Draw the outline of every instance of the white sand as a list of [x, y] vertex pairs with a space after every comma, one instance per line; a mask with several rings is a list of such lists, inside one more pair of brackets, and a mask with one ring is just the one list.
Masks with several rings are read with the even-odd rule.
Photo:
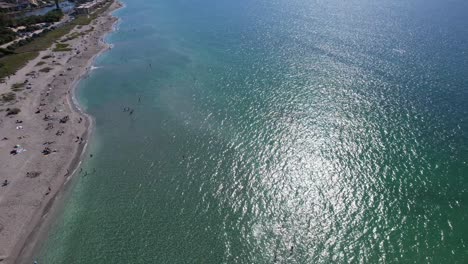
[[[121, 6], [116, 1], [110, 9], [90, 24], [79, 29], [75, 28], [72, 32], [83, 32], [94, 26], [94, 30], [81, 37], [68, 41], [73, 51], [61, 52], [53, 52], [51, 47], [43, 52], [0, 86], [0, 94], [10, 92], [13, 84], [22, 83], [27, 79], [31, 88], [16, 93], [18, 99], [9, 103], [0, 104], [0, 110], [16, 107], [22, 109], [18, 115], [6, 116], [6, 111], [0, 111], [0, 264], [26, 262], [38, 238], [38, 231], [52, 203], [77, 167], [86, 145], [91, 119], [79, 111], [72, 101], [73, 90], [80, 78], [87, 73], [95, 56], [109, 47], [101, 41], [104, 34], [110, 31], [117, 19], [111, 16], [110, 12]], [[56, 152], [46, 155], [41, 152], [47, 147]], [[10, 154], [16, 144], [20, 153], [14, 155]], [[38, 72], [45, 67], [53, 68], [49, 73]], [[70, 118], [65, 124], [59, 121], [66, 116]], [[47, 62], [43, 65], [35, 66], [39, 61]], [[5, 180], [9, 181], [7, 186], [1, 186]], [[35, 76], [26, 76], [32, 72], [36, 72]], [[47, 59], [41, 59], [47, 55], [52, 55]], [[18, 119], [23, 123], [15, 123]], [[60, 135], [56, 135], [60, 131], [64, 132]], [[33, 172], [41, 172], [38, 176]], [[41, 113], [35, 113], [39, 108]]]

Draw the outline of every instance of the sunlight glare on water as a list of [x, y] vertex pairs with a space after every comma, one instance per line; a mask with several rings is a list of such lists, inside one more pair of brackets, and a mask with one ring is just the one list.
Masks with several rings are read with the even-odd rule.
[[[345, 1], [267, 0], [213, 1], [164, 0], [152, 1], [129, 1], [117, 14], [122, 20], [117, 31], [108, 38], [115, 48], [100, 57], [90, 78], [82, 81], [79, 92], [80, 101], [96, 120], [96, 132], [90, 150], [94, 157], [85, 161], [84, 170], [97, 172], [87, 176], [79, 175], [64, 208], [41, 253], [43, 263], [422, 263], [463, 263], [467, 261], [468, 149], [468, 52], [468, 4], [460, 0], [450, 1], [357, 0]], [[136, 112], [131, 116], [121, 110], [130, 106]]]

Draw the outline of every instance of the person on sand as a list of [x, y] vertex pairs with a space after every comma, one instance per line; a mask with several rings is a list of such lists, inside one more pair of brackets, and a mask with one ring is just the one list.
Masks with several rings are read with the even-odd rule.
[[9, 184], [8, 180], [4, 180], [3, 185], [2, 183], [2, 187], [4, 187], [8, 185]]

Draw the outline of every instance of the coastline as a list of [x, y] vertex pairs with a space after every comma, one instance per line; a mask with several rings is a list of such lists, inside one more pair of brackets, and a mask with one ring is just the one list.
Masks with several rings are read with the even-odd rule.
[[[71, 129], [68, 139], [77, 137], [78, 141], [63, 139], [64, 154], [53, 153], [48, 156], [56, 155], [55, 163], [45, 159], [40, 152], [31, 153], [28, 147], [26, 162], [4, 167], [0, 165], [0, 172], [8, 172], [10, 184], [4, 188], [0, 189], [0, 249], [0, 263], [31, 263], [34, 253], [42, 246], [38, 243], [45, 238], [56, 213], [56, 209], [87, 152], [88, 141], [93, 132], [94, 126], [94, 119], [81, 108], [75, 96], [76, 90], [80, 81], [90, 73], [92, 65], [97, 57], [113, 47], [104, 41], [105, 36], [116, 29], [117, 18], [111, 14], [124, 5], [115, 0], [110, 7], [97, 17], [90, 26], [93, 29], [90, 33], [86, 27], [75, 29], [61, 39], [63, 39], [75, 32], [87, 32], [77, 38], [70, 41], [74, 49], [69, 56], [57, 56], [66, 63], [56, 63], [55, 59], [52, 64], [60, 66], [47, 76], [39, 80], [50, 79], [49, 83], [42, 83], [43, 88], [32, 91], [25, 91], [31, 93], [33, 98], [19, 97], [29, 111], [21, 111], [15, 119], [29, 114], [27, 121], [35, 122], [38, 129], [40, 121], [35, 118], [32, 110], [42, 108], [45, 93], [54, 103], [60, 98], [63, 103], [61, 112], [70, 116]], [[55, 54], [51, 46], [16, 73], [10, 81], [4, 85], [3, 90], [16, 81], [22, 78], [28, 78], [26, 72], [39, 64], [44, 54]], [[25, 175], [32, 171], [30, 167], [42, 166], [53, 173], [43, 176], [43, 171], [37, 178], [25, 179]], [[36, 195], [26, 195], [30, 190], [21, 189], [25, 182], [37, 180], [37, 188], [32, 188]], [[5, 123], [12, 117], [0, 121], [0, 133], [10, 128]], [[26, 146], [30, 143], [35, 143], [39, 140], [47, 140], [48, 136], [31, 142], [22, 143]], [[0, 144], [0, 150], [4, 153], [7, 144]], [[42, 188], [49, 185], [45, 195]], [[19, 136], [18, 139], [26, 139], [30, 136]], [[64, 129], [65, 136], [69, 132]], [[59, 145], [57, 151], [62, 152]], [[0, 156], [0, 160], [4, 160], [4, 156]], [[33, 134], [36, 129], [30, 129]], [[34, 210], [31, 214], [31, 206]], [[24, 209], [30, 209], [26, 213]]]

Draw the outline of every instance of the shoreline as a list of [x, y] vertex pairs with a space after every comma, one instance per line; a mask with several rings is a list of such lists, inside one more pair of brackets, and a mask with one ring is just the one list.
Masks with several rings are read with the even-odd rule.
[[[97, 57], [113, 47], [103, 40], [108, 34], [116, 30], [115, 26], [119, 20], [112, 13], [125, 6], [116, 0], [92, 22], [98, 28], [72, 41], [75, 46], [81, 46], [75, 54], [65, 57], [66, 61], [55, 72], [61, 71], [58, 76], [52, 74], [51, 81], [43, 88], [50, 87], [46, 91], [46, 96], [55, 96], [60, 98], [60, 93], [67, 92], [62, 95], [63, 103], [70, 109], [66, 109], [80, 122], [73, 127], [75, 132], [80, 131], [76, 137], [80, 139], [79, 144], [73, 141], [68, 141], [68, 149], [76, 149], [59, 160], [67, 166], [56, 165], [60, 168], [55, 169], [56, 174], [48, 177], [49, 190], [39, 202], [36, 196], [34, 200], [35, 209], [28, 220], [12, 217], [15, 222], [7, 222], [6, 226], [1, 216], [0, 219], [0, 247], [6, 242], [1, 240], [13, 236], [13, 240], [8, 240], [9, 250], [0, 253], [0, 263], [31, 263], [36, 252], [43, 246], [38, 241], [44, 241], [57, 212], [57, 208], [71, 183], [84, 159], [88, 150], [89, 139], [94, 132], [94, 119], [82, 109], [76, 97], [76, 92], [79, 82], [91, 73], [93, 65]], [[68, 79], [59, 77], [66, 75], [66, 70], [71, 72], [70, 68], [78, 68], [77, 78], [72, 75], [70, 84], [58, 88], [62, 85], [51, 86], [51, 84], [63, 81], [67, 84]], [[90, 46], [87, 42], [89, 38], [94, 44], [95, 52], [88, 58], [83, 59]], [[2, 206], [6, 195], [0, 192], [0, 216], [4, 212], [9, 212]], [[3, 231], [10, 226], [17, 231], [5, 236]], [[21, 75], [20, 71], [34, 63], [31, 61], [14, 75]], [[77, 31], [76, 28], [69, 33], [65, 37]], [[83, 60], [87, 60], [84, 65], [80, 65]], [[16, 190], [15, 196], [22, 190]], [[36, 60], [43, 55], [42, 51]], [[39, 152], [34, 156], [42, 156]], [[5, 123], [0, 119], [0, 124]], [[50, 52], [51, 48], [44, 52]], [[0, 151], [4, 149], [0, 145]], [[18, 178], [25, 175], [17, 175]], [[51, 91], [52, 87], [57, 89]], [[0, 167], [0, 172], [4, 169]], [[52, 190], [50, 185], [54, 185]], [[67, 172], [62, 176], [64, 171]]]
[[[66, 178], [61, 187], [49, 201], [44, 208], [40, 217], [18, 253], [15, 263], [31, 263], [34, 258], [34, 254], [40, 250], [42, 246], [38, 243], [41, 239], [45, 239], [53, 221], [54, 222], [58, 207], [62, 206], [63, 197], [70, 186], [69, 186], [83, 161], [88, 151], [89, 138], [91, 137], [94, 131], [94, 121], [93, 117], [85, 112], [80, 106], [76, 96], [77, 87], [81, 80], [87, 76], [92, 71], [91, 67], [97, 57], [110, 49], [110, 45], [103, 40], [106, 35], [113, 32], [115, 29], [111, 29], [101, 36], [100, 44], [104, 46], [100, 51], [90, 58], [82, 74], [70, 85], [69, 94], [67, 97], [68, 103], [72, 109], [75, 112], [84, 118], [86, 130], [81, 137], [84, 138], [84, 144], [82, 144], [76, 154], [73, 158], [68, 168], [71, 173]], [[110, 11], [111, 13], [117, 9]]]

